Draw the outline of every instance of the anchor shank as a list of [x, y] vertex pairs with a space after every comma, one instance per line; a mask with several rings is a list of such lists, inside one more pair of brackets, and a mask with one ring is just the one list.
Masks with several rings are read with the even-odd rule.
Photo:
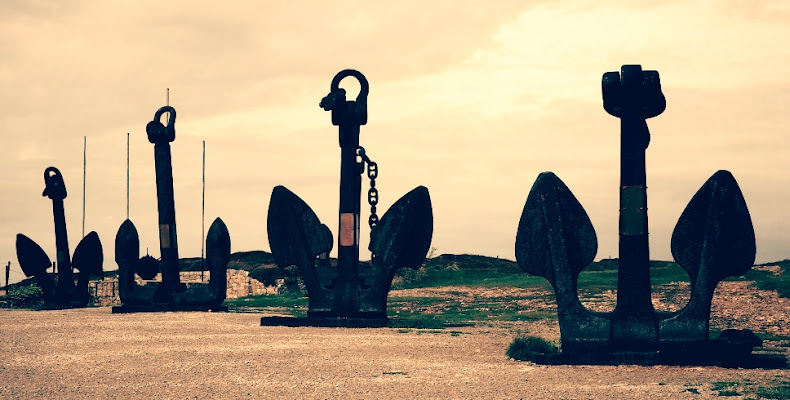
[[57, 290], [58, 296], [63, 298], [74, 285], [73, 280], [73, 273], [70, 260], [70, 253], [67, 234], [63, 199], [57, 198], [52, 198], [56, 245], [56, 253], [58, 277]]
[[352, 124], [341, 124], [339, 128], [341, 149], [340, 193], [339, 214], [340, 233], [338, 237], [338, 260], [337, 265], [338, 271], [335, 289], [334, 302], [336, 309], [341, 315], [357, 311], [359, 287], [358, 278], [360, 201], [361, 193], [361, 175], [356, 153], [359, 142], [360, 125]]
[[617, 295], [617, 305], [612, 315], [612, 337], [615, 348], [627, 350], [654, 350], [658, 345], [658, 322], [651, 300], [649, 261], [649, 251], [645, 161], [645, 151], [650, 138], [644, 118], [628, 116], [621, 118], [621, 168], [619, 242], [619, 265]]
[[159, 226], [161, 259], [162, 281], [164, 287], [176, 287], [180, 282], [178, 259], [179, 261], [177, 242], [172, 167], [170, 146], [168, 141], [157, 141], [154, 146]]

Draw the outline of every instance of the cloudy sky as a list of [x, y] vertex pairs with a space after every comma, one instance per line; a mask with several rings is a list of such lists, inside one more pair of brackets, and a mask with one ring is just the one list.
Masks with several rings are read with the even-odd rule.
[[[35, 240], [54, 258], [55, 249], [51, 201], [42, 197], [44, 168], [54, 165], [62, 171], [70, 195], [65, 201], [71, 251], [81, 238], [83, 138], [87, 136], [86, 231], [97, 230], [105, 248], [105, 269], [114, 269], [114, 236], [126, 216], [126, 138], [131, 135], [131, 218], [139, 230], [142, 249], [159, 256], [153, 152], [144, 127], [166, 100], [166, 87], [177, 113], [176, 139], [172, 146], [179, 245], [182, 258], [201, 255], [201, 147], [207, 141], [206, 227], [219, 215], [230, 229], [233, 251], [269, 249], [265, 217], [272, 188], [281, 183], [303, 198], [337, 235], [339, 156], [337, 129], [318, 105], [336, 72], [349, 67], [362, 71], [370, 82], [369, 123], [363, 127], [360, 142], [379, 165], [380, 213], [417, 184], [429, 187], [435, 212], [433, 245], [438, 253], [472, 253], [513, 259], [516, 229], [529, 189], [540, 171], [553, 171], [568, 185], [591, 217], [600, 241], [597, 259], [617, 256], [619, 121], [602, 110], [600, 76], [630, 63], [659, 71], [668, 106], [665, 113], [648, 121], [653, 136], [647, 156], [651, 259], [671, 259], [670, 236], [678, 217], [696, 190], [718, 169], [729, 169], [738, 180], [750, 210], [756, 232], [758, 263], [790, 258], [790, 170], [790, 74], [790, 3], [783, 1], [688, 0], [627, 2], [610, 0], [350, 2], [233, 1], [229, 2], [33, 1], [6, 0], [0, 3], [0, 190], [0, 259], [18, 269], [13, 241], [20, 231]], [[354, 98], [359, 86], [350, 78], [342, 83]]]

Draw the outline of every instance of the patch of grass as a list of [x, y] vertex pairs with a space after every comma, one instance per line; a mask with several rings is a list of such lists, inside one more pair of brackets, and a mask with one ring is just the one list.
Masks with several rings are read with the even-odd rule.
[[523, 336], [521, 337], [516, 337], [506, 351], [506, 355], [513, 359], [523, 361], [535, 361], [539, 355], [550, 354], [554, 354], [558, 352], [558, 348], [546, 340], [542, 338], [534, 336]]
[[741, 385], [739, 382], [727, 381], [715, 381], [711, 383], [711, 391], [718, 391], [718, 396], [726, 397], [733, 396], [739, 396], [743, 394], [734, 389]]
[[713, 381], [715, 382], [711, 382], [711, 390], [716, 391], [718, 391], [733, 387], [734, 386], [738, 386], [740, 382], [722, 381]]
[[[618, 264], [618, 260], [614, 259], [612, 260], [602, 260], [597, 263], [606, 263], [609, 267], [604, 269], [589, 267], [582, 271], [579, 276], [578, 287], [580, 291], [587, 291], [591, 293], [601, 293], [605, 291], [613, 291], [617, 289]], [[663, 261], [650, 261], [650, 278], [652, 286], [664, 285], [674, 282], [689, 282], [689, 277], [685, 270], [677, 264], [673, 262]]]
[[[427, 260], [419, 270], [403, 269], [399, 270], [393, 282], [393, 289], [436, 287], [458, 285], [484, 287], [520, 287], [541, 288], [552, 292], [550, 284], [542, 277], [531, 275], [521, 270], [516, 261], [473, 255], [460, 255], [445, 254]], [[595, 292], [616, 289], [619, 259], [607, 259], [592, 263], [583, 270], [579, 277], [579, 289]], [[688, 275], [677, 263], [666, 261], [650, 261], [651, 283], [657, 285], [680, 281], [688, 281]]]
[[519, 309], [516, 303], [519, 298], [506, 298], [500, 299], [492, 298], [485, 301], [463, 302], [452, 299], [424, 296], [426, 297], [402, 297], [390, 300], [389, 305], [388, 315], [395, 318], [414, 319], [430, 316], [440, 322], [449, 323], [464, 323], [476, 321], [531, 321], [556, 318], [556, 313], [547, 311], [532, 311]]
[[290, 309], [295, 316], [306, 315], [308, 303], [308, 298], [295, 295], [286, 295], [265, 294], [261, 295], [241, 297], [236, 299], [227, 299], [223, 304], [227, 306], [231, 309], [256, 308], [283, 308]]
[[681, 266], [674, 262], [658, 261], [651, 261], [650, 276], [652, 285], [661, 285], [676, 282], [689, 282], [689, 278], [688, 274]]
[[417, 335], [426, 334], [440, 334], [444, 332], [440, 329], [421, 329], [416, 332]]
[[745, 276], [745, 280], [753, 280], [756, 287], [762, 290], [773, 290], [777, 292], [780, 297], [790, 298], [790, 273], [787, 272], [790, 270], [790, 260], [784, 260], [775, 263], [771, 263], [771, 265], [779, 265], [780, 269], [780, 273], [775, 275], [769, 271], [764, 271], [750, 270]]
[[756, 333], [756, 334], [759, 338], [763, 340], [774, 341], [790, 341], [790, 336], [778, 335], [777, 335], [770, 333]]
[[769, 399], [790, 399], [790, 382], [782, 382], [777, 386], [766, 387], [762, 386], [758, 387], [756, 391], [756, 395], [760, 398]]
[[403, 269], [399, 270], [393, 282], [393, 289], [436, 287], [454, 285], [492, 287], [524, 287], [543, 286], [550, 290], [550, 285], [543, 278], [529, 275], [519, 268], [516, 262], [511, 260], [474, 255], [463, 255], [443, 254], [443, 255], [425, 260], [423, 266], [419, 270]]
[[[406, 319], [402, 318], [390, 318], [387, 324], [388, 327], [393, 328], [402, 328], [397, 332], [402, 333], [406, 333], [411, 331], [411, 329], [441, 329], [445, 326], [442, 320], [433, 316], [419, 316], [415, 315], [414, 317]], [[410, 329], [403, 329], [408, 328]]]
[[694, 394], [699, 394], [699, 391], [695, 388], [689, 388], [685, 389], [681, 392], [686, 392]]

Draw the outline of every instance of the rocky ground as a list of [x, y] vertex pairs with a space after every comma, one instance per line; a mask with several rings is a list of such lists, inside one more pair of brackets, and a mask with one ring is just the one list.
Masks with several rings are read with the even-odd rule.
[[[778, 339], [766, 342], [766, 345], [782, 349], [790, 356], [790, 311], [790, 299], [779, 297], [775, 291], [759, 290], [748, 281], [725, 281], [718, 284], [712, 303], [710, 328], [714, 330], [749, 328], [758, 333], [767, 334]], [[520, 310], [539, 311], [556, 314], [556, 306], [551, 291], [537, 288], [496, 288], [447, 286], [445, 287], [397, 290], [390, 292], [390, 298], [427, 296], [443, 298], [448, 302], [456, 302], [463, 305], [486, 303], [493, 298]], [[678, 311], [690, 298], [690, 290], [688, 282], [676, 282], [669, 284], [656, 286], [651, 294], [654, 308], [659, 311]], [[579, 296], [583, 304], [592, 311], [611, 312], [616, 305], [616, 293], [612, 291], [600, 293], [587, 293], [582, 291]], [[428, 314], [441, 310], [443, 304], [439, 302], [417, 311]], [[546, 332], [549, 337], [560, 337], [558, 332]]]
[[[428, 329], [359, 329], [260, 327], [259, 322], [264, 313], [163, 313], [111, 314], [109, 306], [65, 311], [0, 310], [0, 347], [5, 353], [0, 359], [0, 398], [156, 398], [171, 399], [234, 398], [492, 398], [569, 399], [630, 398], [653, 399], [756, 398], [786, 398], [790, 392], [790, 370], [652, 366], [544, 366], [509, 359], [504, 353], [513, 338], [524, 333], [557, 340], [559, 335], [556, 319], [516, 322], [490, 322], [462, 328]], [[775, 292], [755, 290], [745, 282], [722, 282], [713, 300], [712, 329], [747, 328], [773, 336], [765, 345], [789, 355], [787, 339], [790, 334], [788, 299], [778, 298]], [[392, 297], [437, 295], [456, 296], [470, 302], [486, 296], [506, 299], [509, 289], [453, 288], [393, 290]], [[672, 308], [688, 291], [681, 285], [666, 288], [653, 298], [657, 308]], [[586, 306], [604, 311], [613, 307], [614, 294], [584, 296]], [[542, 307], [551, 312], [553, 305], [542, 301], [520, 306]], [[545, 292], [530, 296], [515, 292], [512, 296], [522, 299], [545, 297]]]

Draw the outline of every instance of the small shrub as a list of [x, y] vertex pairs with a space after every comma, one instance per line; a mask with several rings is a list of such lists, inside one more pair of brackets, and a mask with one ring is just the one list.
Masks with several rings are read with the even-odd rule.
[[303, 296], [307, 294], [306, 287], [299, 273], [298, 266], [293, 265], [283, 269], [284, 273], [283, 278], [283, 285], [279, 287], [278, 294], [299, 295]]
[[411, 288], [416, 286], [427, 278], [428, 273], [424, 266], [416, 270], [409, 268], [403, 268], [399, 269], [393, 279], [391, 287], [393, 289], [400, 289]]
[[7, 307], [16, 308], [23, 308], [38, 309], [42, 308], [44, 304], [43, 297], [43, 292], [35, 283], [30, 285], [20, 286], [12, 286], [7, 289], [7, 294], [2, 298], [3, 302]]
[[266, 286], [276, 286], [278, 279], [284, 279], [284, 273], [279, 267], [273, 266], [267, 264], [256, 267], [250, 272], [249, 276], [254, 279], [258, 280]]
[[521, 337], [515, 338], [506, 351], [507, 356], [513, 359], [523, 361], [535, 361], [538, 355], [550, 354], [554, 354], [558, 352], [558, 349], [552, 344], [543, 338], [532, 336]]

